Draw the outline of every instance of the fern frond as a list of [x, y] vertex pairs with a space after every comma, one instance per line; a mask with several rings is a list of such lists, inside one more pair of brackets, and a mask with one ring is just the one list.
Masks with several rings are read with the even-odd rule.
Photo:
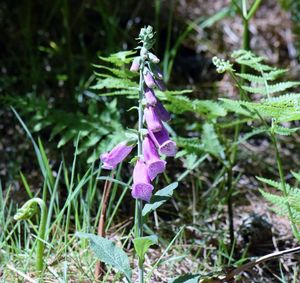
[[249, 74], [245, 73], [245, 74], [240, 73], [236, 73], [236, 75], [252, 83], [262, 84], [266, 81], [272, 81], [276, 79], [281, 75], [287, 72], [287, 70], [285, 69], [277, 69], [264, 74], [264, 76]]
[[111, 56], [106, 57], [98, 56], [100, 60], [111, 63], [116, 66], [122, 66], [126, 64], [129, 64], [133, 59], [133, 58], [129, 56], [132, 56], [137, 52], [133, 51], [122, 51], [109, 55]]
[[265, 59], [264, 57], [258, 56], [253, 53], [250, 51], [243, 50], [239, 50], [232, 53], [232, 56], [238, 64], [247, 66], [259, 72], [264, 72], [275, 71], [275, 68], [273, 68], [263, 63], [262, 63]]
[[266, 96], [272, 94], [284, 91], [293, 87], [300, 85], [300, 83], [299, 82], [295, 82], [290, 81], [286, 82], [283, 82], [271, 85], [268, 85], [268, 87], [263, 86], [261, 87], [243, 86], [241, 87], [246, 91], [251, 93], [260, 94]]
[[166, 104], [167, 108], [174, 113], [179, 114], [187, 112], [191, 112], [206, 116], [206, 117], [210, 118], [221, 117], [225, 116], [228, 112], [218, 103], [213, 101], [207, 100], [192, 100], [185, 96], [177, 95], [171, 95], [171, 94], [167, 92], [165, 93], [164, 94], [164, 100], [168, 102], [168, 104]]
[[224, 159], [225, 157], [224, 148], [221, 144], [217, 135], [214, 128], [213, 124], [209, 123], [205, 123], [203, 126], [203, 130], [201, 138], [203, 146], [205, 151], [213, 155], [218, 158]]
[[276, 125], [273, 128], [274, 132], [277, 134], [286, 136], [291, 135], [300, 129], [299, 127], [295, 128], [287, 128], [282, 126]]
[[108, 78], [102, 80], [98, 80], [98, 82], [93, 86], [90, 88], [93, 89], [100, 90], [105, 88], [109, 89], [113, 88], [120, 89], [126, 89], [129, 87], [135, 87], [138, 85], [135, 83], [128, 79], [112, 77], [108, 77]]
[[204, 147], [199, 138], [189, 138], [177, 137], [175, 140], [178, 146], [185, 149], [187, 152], [192, 153], [201, 153], [204, 151]]

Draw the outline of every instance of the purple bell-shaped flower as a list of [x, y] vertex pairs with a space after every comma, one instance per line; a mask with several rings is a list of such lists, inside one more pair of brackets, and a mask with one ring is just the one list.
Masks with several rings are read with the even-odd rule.
[[149, 176], [148, 176], [146, 164], [141, 160], [138, 160], [134, 168], [133, 173], [133, 177], [132, 194], [133, 198], [138, 199], [140, 199], [149, 202], [151, 198], [153, 189], [154, 189], [153, 185], [151, 184]]
[[146, 162], [148, 175], [151, 181], [155, 179], [157, 175], [165, 171], [166, 165], [166, 161], [160, 159], [156, 148], [151, 139], [147, 136], [144, 138], [143, 145], [143, 155]]
[[150, 88], [154, 88], [156, 85], [155, 81], [152, 75], [148, 69], [144, 74], [144, 80], [146, 85]]
[[150, 131], [148, 132], [150, 137], [155, 145], [159, 148], [159, 152], [164, 155], [169, 156], [175, 156], [177, 151], [177, 148], [176, 143], [169, 138], [169, 134], [165, 127], [162, 124], [162, 130], [158, 132], [152, 132]]
[[129, 155], [133, 148], [133, 146], [128, 146], [126, 142], [121, 142], [110, 151], [111, 152], [101, 154], [100, 158], [103, 163], [102, 168], [109, 170], [112, 170]]
[[158, 100], [157, 101], [157, 102], [155, 106], [155, 110], [157, 114], [162, 121], [167, 122], [172, 119], [170, 114], [165, 108], [162, 103]]
[[166, 90], [166, 86], [164, 82], [162, 80], [158, 79], [159, 80], [155, 80], [156, 86], [157, 86], [159, 90], [164, 91]]
[[146, 99], [147, 104], [149, 107], [149, 105], [154, 107], [156, 105], [157, 101], [157, 99], [154, 92], [151, 88], [145, 87], [144, 94], [144, 95]]
[[148, 130], [153, 132], [157, 132], [161, 131], [162, 128], [162, 124], [160, 119], [157, 113], [156, 112], [154, 107], [150, 106], [144, 108], [144, 115]]

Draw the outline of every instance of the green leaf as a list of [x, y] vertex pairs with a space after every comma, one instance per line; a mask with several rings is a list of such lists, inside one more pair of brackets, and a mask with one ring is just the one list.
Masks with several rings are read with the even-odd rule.
[[118, 247], [111, 241], [105, 238], [88, 233], [78, 232], [74, 235], [80, 238], [85, 238], [90, 240], [91, 249], [92, 249], [98, 259], [106, 264], [108, 264], [115, 268], [118, 271], [123, 273], [126, 277], [129, 282], [132, 282], [131, 277], [132, 272], [130, 266], [129, 259], [126, 253], [122, 249]]
[[158, 239], [156, 235], [150, 235], [152, 236], [148, 236], [136, 238], [133, 241], [134, 247], [137, 254], [139, 258], [139, 262], [141, 265], [144, 261], [144, 257], [150, 246], [155, 245], [158, 243]]
[[242, 88], [248, 92], [253, 93], [264, 95], [267, 95], [275, 93], [284, 91], [288, 89], [299, 85], [300, 83], [298, 82], [293, 82], [289, 81], [287, 82], [283, 82], [271, 85], [268, 85], [268, 87], [262, 86], [264, 87], [259, 87], [243, 86]]
[[152, 197], [150, 201], [150, 203], [145, 204], [144, 209], [143, 207], [142, 215], [145, 216], [152, 211], [156, 210], [159, 207], [164, 203], [173, 195], [173, 191], [178, 187], [178, 182], [175, 182], [156, 192]]
[[285, 136], [290, 135], [294, 133], [298, 130], [300, 129], [299, 127], [295, 128], [287, 128], [282, 126], [276, 125], [273, 128], [273, 129], [276, 134], [283, 135]]
[[220, 143], [217, 135], [214, 128], [213, 124], [207, 123], [203, 124], [202, 141], [204, 147], [204, 151], [205, 151], [215, 156], [216, 157], [223, 159], [225, 158], [224, 148], [223, 147]]
[[177, 277], [178, 278], [174, 278], [168, 281], [168, 283], [198, 283], [200, 279], [200, 275], [198, 274], [185, 274], [185, 275]]

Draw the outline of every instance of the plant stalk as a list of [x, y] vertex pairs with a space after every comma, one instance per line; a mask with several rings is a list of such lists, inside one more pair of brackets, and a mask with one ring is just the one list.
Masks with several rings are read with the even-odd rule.
[[45, 202], [41, 200], [39, 200], [38, 203], [40, 207], [41, 213], [41, 218], [39, 228], [38, 239], [37, 248], [36, 263], [36, 267], [39, 272], [42, 272], [43, 270], [44, 265], [43, 263], [44, 243], [46, 230], [47, 216], [47, 208]]
[[[110, 194], [111, 190], [112, 182], [106, 180], [104, 185], [104, 189], [102, 199], [101, 215], [99, 221], [97, 234], [101, 237], [105, 237], [105, 228], [106, 214], [108, 201]], [[100, 279], [99, 278], [103, 273], [103, 264], [99, 261], [97, 261], [96, 264], [94, 273], [95, 279], [96, 280]], [[114, 177], [112, 174], [112, 178]]]
[[[137, 154], [139, 158], [142, 156], [142, 139], [143, 139], [142, 135], [143, 121], [143, 107], [142, 103], [143, 97], [143, 87], [144, 81], [143, 76], [143, 72], [145, 64], [144, 59], [143, 59], [141, 64], [140, 71], [139, 92], [139, 96], [138, 117], [138, 141]], [[137, 226], [136, 236], [138, 237], [142, 237], [143, 235], [143, 219], [142, 214], [143, 204], [141, 199], [137, 199], [136, 202], [136, 213], [135, 217]], [[138, 267], [139, 281], [137, 282], [142, 283], [144, 282], [144, 273], [143, 262], [139, 262]]]

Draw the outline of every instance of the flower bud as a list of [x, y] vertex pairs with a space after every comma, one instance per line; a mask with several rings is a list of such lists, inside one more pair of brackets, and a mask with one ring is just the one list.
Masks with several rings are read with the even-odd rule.
[[146, 85], [150, 88], [154, 88], [156, 85], [156, 84], [154, 80], [152, 75], [151, 74], [149, 70], [146, 70], [145, 74], [144, 72], [144, 80]]
[[126, 142], [121, 142], [123, 143], [120, 143], [116, 146], [109, 152], [107, 153], [103, 153], [100, 157], [101, 161], [103, 162], [102, 168], [109, 170], [112, 170], [129, 155], [133, 148], [133, 146], [128, 146]]
[[140, 57], [135, 57], [130, 68], [130, 71], [133, 72], [138, 72], [140, 67]]
[[156, 64], [158, 64], [160, 62], [159, 58], [155, 55], [153, 53], [149, 52], [148, 55], [149, 60], [153, 63]]
[[166, 162], [160, 159], [154, 144], [153, 143], [151, 139], [147, 136], [146, 136], [143, 142], [143, 155], [146, 162], [148, 175], [151, 181], [155, 179], [157, 175], [165, 171], [166, 163]]
[[154, 106], [156, 105], [157, 101], [157, 99], [155, 95], [153, 90], [151, 88], [145, 87], [144, 95], [146, 99], [147, 105]]
[[155, 110], [154, 107], [150, 106], [149, 106], [144, 109], [144, 115], [148, 130], [153, 132], [157, 132], [161, 130], [162, 129], [162, 125], [161, 120], [160, 120], [158, 115]]
[[132, 197], [136, 199], [141, 199], [145, 201], [149, 202], [151, 198], [153, 189], [154, 189], [153, 185], [151, 184], [149, 176], [148, 176], [146, 164], [141, 160], [138, 160], [134, 168], [133, 173], [133, 174]]

